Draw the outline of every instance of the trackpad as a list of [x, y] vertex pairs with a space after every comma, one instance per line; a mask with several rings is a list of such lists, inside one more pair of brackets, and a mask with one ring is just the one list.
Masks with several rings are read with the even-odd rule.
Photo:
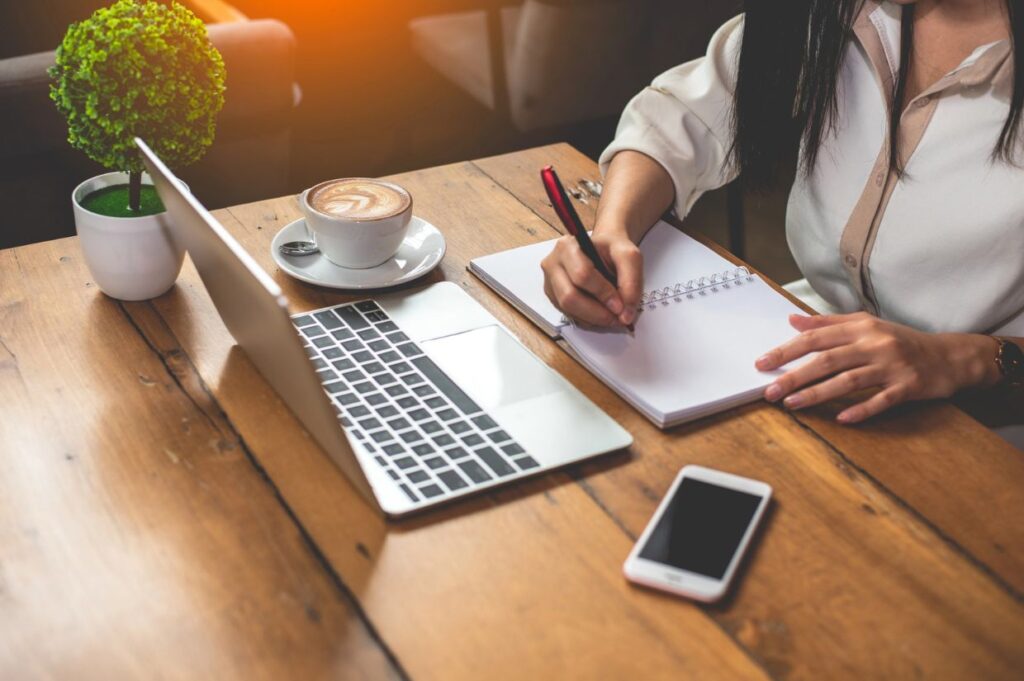
[[501, 327], [492, 325], [429, 341], [421, 341], [420, 345], [442, 370], [465, 390], [470, 397], [486, 410], [562, 391], [564, 386], [554, 372], [524, 348]]

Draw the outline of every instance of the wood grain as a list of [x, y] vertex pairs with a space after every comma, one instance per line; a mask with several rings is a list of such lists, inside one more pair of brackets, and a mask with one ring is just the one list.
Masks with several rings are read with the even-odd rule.
[[[464, 269], [471, 257], [557, 236], [535, 170], [553, 162], [564, 179], [597, 178], [595, 165], [565, 144], [394, 176], [416, 196], [417, 212], [443, 230], [450, 247], [441, 268], [414, 286], [444, 279], [461, 285], [535, 352], [634, 434], [632, 450], [547, 474], [398, 523], [384, 521], [358, 495], [235, 346], [188, 259], [176, 287], [151, 303], [116, 304], [90, 286], [74, 238], [0, 253], [0, 678], [23, 676], [491, 679], [552, 678], [942, 678], [1015, 679], [1024, 665], [1024, 600], [1020, 595], [1020, 468], [1000, 441], [949, 405], [926, 405], [897, 413], [869, 428], [839, 429], [825, 410], [796, 415], [760, 403], [661, 433]], [[622, 561], [680, 466], [695, 462], [766, 480], [775, 487], [775, 500], [734, 591], [720, 605], [702, 606], [629, 585], [620, 575]], [[281, 285], [297, 312], [350, 298], [296, 282], [276, 270], [269, 255], [270, 239], [299, 212], [292, 196], [216, 211], [222, 223]]]
[[237, 435], [155, 312], [147, 304], [120, 304], [102, 295], [91, 282], [74, 238], [0, 252], [0, 678], [317, 678], [395, 678], [399, 676], [275, 496], [274, 490], [251, 464]]
[[[892, 494], [1013, 589], [1018, 597], [1024, 596], [1024, 525], [1016, 520], [1024, 516], [1024, 456], [960, 410], [944, 402], [906, 406], [895, 415], [884, 416], [853, 428], [833, 422], [841, 403], [828, 405], [806, 412], [794, 412], [794, 418], [818, 436], [841, 457]], [[524, 169], [553, 162], [572, 177], [596, 175], [596, 164], [564, 143], [473, 162], [498, 183], [515, 187], [516, 195], [556, 231], [560, 228], [540, 183], [523, 181]], [[722, 247], [711, 243], [694, 230], [686, 231], [732, 261], [740, 262]]]

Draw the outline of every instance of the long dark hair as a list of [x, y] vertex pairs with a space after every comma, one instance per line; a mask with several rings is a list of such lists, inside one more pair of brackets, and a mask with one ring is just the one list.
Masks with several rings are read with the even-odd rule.
[[[865, 0], [746, 0], [744, 29], [733, 111], [733, 136], [732, 157], [740, 171], [744, 186], [756, 190], [771, 187], [803, 142], [803, 153], [799, 160], [802, 171], [809, 173], [815, 165], [823, 138], [837, 125], [837, 82], [843, 56], [853, 34], [852, 25]], [[1024, 100], [1024, 50], [1016, 47], [1024, 44], [1024, 0], [1005, 0], [1010, 23], [1013, 69], [1013, 85], [1010, 110], [993, 150], [993, 158], [1013, 164]], [[895, 143], [912, 42], [913, 4], [903, 7], [900, 73], [895, 80], [890, 117], [890, 165], [897, 168], [898, 151]]]

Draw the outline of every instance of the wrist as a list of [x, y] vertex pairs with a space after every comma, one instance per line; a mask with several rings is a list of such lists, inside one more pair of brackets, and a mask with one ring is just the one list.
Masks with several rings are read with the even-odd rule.
[[958, 389], [969, 388], [988, 388], [997, 385], [1002, 379], [996, 360], [998, 342], [992, 337], [980, 334], [942, 334], [947, 348], [946, 355], [947, 365], [952, 368], [954, 380]]

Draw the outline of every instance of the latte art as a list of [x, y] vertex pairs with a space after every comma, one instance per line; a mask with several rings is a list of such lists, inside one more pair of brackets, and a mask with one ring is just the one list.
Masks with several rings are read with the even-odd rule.
[[324, 182], [310, 190], [307, 200], [310, 206], [320, 212], [330, 216], [355, 220], [374, 220], [397, 215], [405, 211], [411, 205], [411, 198], [407, 192], [397, 186], [380, 181], [365, 179], [349, 179]]

